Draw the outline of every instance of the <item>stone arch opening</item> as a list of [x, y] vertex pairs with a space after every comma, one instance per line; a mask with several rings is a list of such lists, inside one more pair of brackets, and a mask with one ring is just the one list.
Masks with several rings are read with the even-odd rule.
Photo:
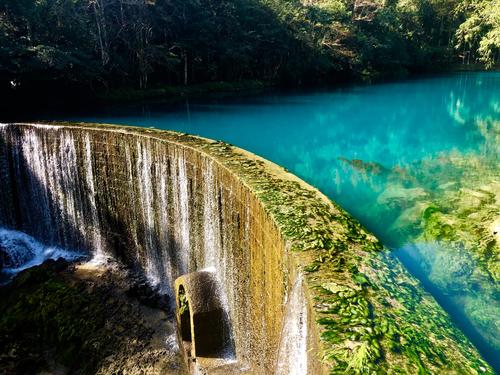
[[222, 358], [230, 345], [230, 329], [227, 314], [224, 309], [220, 294], [221, 290], [219, 286], [214, 273], [206, 271], [198, 271], [179, 277], [176, 281], [177, 320], [179, 331], [179, 337], [187, 360], [195, 360], [200, 357], [207, 358]]

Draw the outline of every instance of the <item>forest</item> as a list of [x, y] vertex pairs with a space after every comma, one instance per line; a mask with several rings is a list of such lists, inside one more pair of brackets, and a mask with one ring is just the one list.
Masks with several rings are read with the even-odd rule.
[[48, 91], [63, 93], [92, 93], [123, 89], [140, 90], [222, 82], [238, 82], [255, 81], [283, 85], [323, 84], [448, 69], [452, 65], [462, 64], [493, 68], [499, 59], [500, 41], [500, 0], [1, 0], [0, 5], [0, 94], [10, 98], [28, 93], [35, 95]]

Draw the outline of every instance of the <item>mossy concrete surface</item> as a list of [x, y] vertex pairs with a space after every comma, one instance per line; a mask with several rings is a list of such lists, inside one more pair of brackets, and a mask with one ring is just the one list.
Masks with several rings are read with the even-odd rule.
[[[143, 277], [135, 275], [124, 268], [115, 267], [106, 269], [85, 264], [74, 265], [60, 259], [47, 261], [41, 265], [23, 271], [9, 284], [0, 287], [0, 374], [11, 375], [41, 374], [80, 375], [92, 374], [107, 375], [120, 373], [133, 375], [146, 374], [179, 375], [187, 373], [180, 354], [165, 345], [165, 336], [170, 335], [175, 340], [175, 325], [173, 317], [160, 307], [161, 298], [148, 288]], [[149, 294], [151, 298], [146, 302], [143, 298]]]
[[[145, 138], [187, 150], [192, 155], [201, 155], [214, 161], [231, 182], [232, 189], [247, 191], [252, 200], [248, 203], [253, 213], [258, 212], [259, 230], [271, 239], [251, 248], [251, 268], [249, 297], [245, 308], [257, 310], [251, 314], [264, 314], [268, 338], [267, 348], [276, 350], [285, 308], [286, 296], [298, 274], [303, 272], [305, 280], [304, 285], [308, 303], [308, 373], [413, 374], [492, 374], [493, 370], [483, 361], [475, 348], [452, 323], [450, 318], [429, 294], [425, 292], [419, 282], [406, 272], [398, 261], [389, 255], [376, 238], [361, 227], [359, 223], [317, 190], [273, 163], [228, 144], [180, 133], [141, 128], [106, 125], [60, 123], [51, 125], [39, 131], [51, 132], [55, 129], [92, 135], [105, 133], [135, 139]], [[255, 308], [263, 300], [266, 305]]]

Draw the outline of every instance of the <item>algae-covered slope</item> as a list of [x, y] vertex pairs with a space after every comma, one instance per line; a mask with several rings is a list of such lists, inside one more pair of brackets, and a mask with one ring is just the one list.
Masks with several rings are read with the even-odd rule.
[[353, 173], [358, 174], [372, 185], [372, 196], [363, 208], [373, 222], [377, 218], [386, 226], [378, 230], [391, 241], [391, 245], [436, 290], [453, 305], [455, 310], [465, 318], [467, 326], [472, 326], [475, 336], [482, 338], [477, 342], [493, 355], [500, 349], [500, 327], [498, 323], [498, 313], [500, 286], [500, 121], [491, 117], [483, 118], [479, 116], [464, 125], [479, 129], [476, 136], [481, 138], [480, 147], [464, 151], [456, 149], [442, 151], [404, 165], [386, 166], [367, 161], [342, 159], [343, 163], [354, 169]]
[[[430, 282], [437, 287], [445, 294], [452, 297], [463, 310], [474, 327], [491, 347], [500, 349], [500, 328], [498, 324], [498, 296], [500, 292], [500, 177], [498, 169], [498, 160], [488, 162], [474, 155], [443, 155], [438, 161], [430, 160], [421, 161], [413, 171], [419, 171], [416, 177], [421, 183], [421, 195], [406, 203], [406, 208], [394, 223], [393, 228], [414, 244], [405, 246], [405, 252], [414, 259], [427, 276]], [[432, 179], [424, 173], [432, 170]]]
[[[87, 224], [84, 212], [94, 213], [94, 206], [86, 201], [73, 207], [72, 218], [82, 237], [90, 244], [97, 236], [112, 252], [147, 272], [156, 263], [172, 263], [172, 273], [198, 270], [207, 264], [208, 247], [202, 243], [219, 244], [223, 248], [217, 256], [225, 261], [216, 263], [226, 289], [238, 360], [248, 362], [254, 373], [272, 373], [287, 366], [285, 357], [298, 358], [298, 368], [307, 368], [307, 373], [455, 373], [474, 374], [494, 373], [441, 308], [383, 247], [352, 218], [318, 191], [276, 165], [228, 144], [179, 133], [107, 125], [83, 124], [54, 124], [50, 125], [8, 125], [0, 128], [0, 165], [14, 181], [16, 174], [10, 169], [16, 158], [31, 155], [33, 147], [17, 148], [19, 143], [28, 140], [41, 151], [40, 163], [48, 162], [56, 164], [71, 155], [82, 186], [75, 188], [64, 175], [65, 195], [51, 196], [50, 207], [59, 199], [65, 204], [76, 201], [93, 189], [91, 202], [105, 202], [107, 207], [95, 206], [96, 214]], [[285, 320], [290, 321], [298, 310], [285, 307], [295, 300], [293, 287], [298, 279], [303, 290], [298, 299], [307, 309], [298, 309], [303, 319], [295, 319], [304, 326], [298, 330], [305, 333], [303, 346], [298, 345], [294, 354], [278, 349], [286, 343], [288, 331], [280, 332]], [[150, 244], [164, 245], [150, 240], [169, 227], [168, 219], [181, 229], [172, 240], [181, 242], [162, 252]], [[13, 193], [5, 198], [0, 217], [4, 225], [10, 217], [17, 226], [23, 213]], [[172, 204], [180, 210], [170, 212], [166, 192], [171, 195], [167, 182], [181, 186]], [[216, 201], [207, 199], [207, 181], [217, 186]], [[145, 177], [153, 178], [153, 188], [144, 185]], [[79, 157], [89, 161], [91, 168], [78, 161]], [[170, 176], [168, 180], [160, 179], [162, 171]], [[179, 182], [186, 169], [187, 173], [184, 184]], [[73, 237], [68, 234], [61, 239], [70, 242]], [[167, 274], [157, 273], [158, 277], [168, 278]], [[74, 199], [68, 200], [74, 189]], [[163, 209], [171, 213], [164, 217]], [[32, 164], [39, 161], [27, 158]], [[221, 213], [213, 217], [212, 211]], [[23, 228], [32, 229], [29, 223]]]

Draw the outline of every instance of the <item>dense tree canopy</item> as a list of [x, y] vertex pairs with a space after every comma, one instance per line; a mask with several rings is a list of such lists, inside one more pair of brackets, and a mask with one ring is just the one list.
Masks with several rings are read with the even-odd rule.
[[466, 16], [464, 21], [459, 27], [456, 33], [457, 39], [457, 48], [463, 50], [463, 59], [474, 59], [478, 58], [485, 63], [487, 67], [491, 67], [498, 62], [500, 50], [500, 0], [490, 0], [488, 1], [474, 0], [461, 4], [459, 9]]
[[500, 0], [3, 0], [0, 4], [0, 89], [57, 85], [82, 86], [99, 89], [110, 87], [128, 87], [143, 88], [161, 85], [177, 85], [216, 81], [265, 80], [293, 84], [331, 81], [388, 72], [427, 70], [457, 60], [468, 63], [482, 61], [490, 68], [497, 62], [500, 45]]

